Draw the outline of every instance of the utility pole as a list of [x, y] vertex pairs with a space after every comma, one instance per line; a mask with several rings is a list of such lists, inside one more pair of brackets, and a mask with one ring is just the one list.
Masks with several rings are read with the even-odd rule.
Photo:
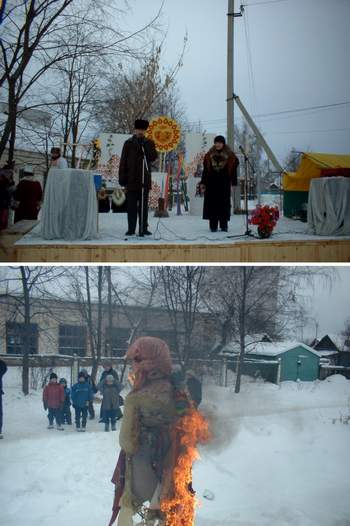
[[233, 77], [234, 67], [233, 63], [234, 57], [234, 16], [233, 18], [234, 10], [234, 0], [228, 0], [228, 11], [227, 18], [228, 22], [227, 65], [227, 142], [232, 151], [234, 147], [234, 110], [233, 87]]
[[234, 0], [228, 0], [228, 34], [227, 57], [227, 142], [231, 149], [234, 150], [234, 100], [233, 96], [234, 90], [234, 18], [243, 16], [244, 9], [242, 5], [239, 13], [234, 13]]

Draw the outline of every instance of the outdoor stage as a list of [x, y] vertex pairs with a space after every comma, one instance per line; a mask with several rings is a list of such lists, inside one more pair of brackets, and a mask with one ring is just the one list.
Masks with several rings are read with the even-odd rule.
[[285, 218], [280, 219], [272, 237], [267, 240], [243, 237], [229, 238], [245, 232], [244, 216], [233, 216], [229, 225], [229, 232], [210, 233], [207, 222], [198, 217], [185, 214], [179, 216], [173, 215], [165, 219], [156, 219], [150, 213], [150, 229], [153, 233], [151, 237], [137, 238], [139, 237], [125, 238], [124, 234], [127, 228], [126, 214], [110, 214], [99, 215], [99, 239], [84, 241], [45, 240], [40, 237], [40, 222], [24, 221], [13, 226], [0, 236], [0, 260], [4, 262], [53, 263], [109, 263], [116, 262], [135, 263], [196, 262], [201, 263], [254, 262], [320, 262], [324, 263], [350, 262], [350, 237], [320, 237], [309, 233], [307, 224]]

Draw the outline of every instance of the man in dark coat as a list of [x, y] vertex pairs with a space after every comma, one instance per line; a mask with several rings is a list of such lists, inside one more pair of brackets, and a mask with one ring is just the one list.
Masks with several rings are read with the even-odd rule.
[[4, 393], [3, 392], [3, 386], [2, 379], [7, 370], [7, 368], [6, 363], [2, 360], [0, 360], [0, 439], [4, 439], [3, 438], [2, 432], [3, 418], [2, 397]]
[[40, 182], [33, 179], [34, 175], [33, 167], [25, 166], [24, 171], [24, 175], [17, 187], [14, 193], [14, 199], [19, 203], [17, 209], [16, 207], [14, 223], [23, 220], [35, 220], [37, 219], [43, 194]]
[[[135, 121], [135, 130], [134, 135], [125, 142], [123, 147], [119, 169], [119, 181], [121, 186], [126, 187], [127, 193], [128, 227], [127, 236], [135, 235], [137, 216], [139, 217], [140, 235], [151, 235], [148, 229], [148, 202], [149, 192], [151, 188], [151, 163], [157, 159], [158, 155], [153, 141], [145, 138], [145, 133], [149, 126], [149, 121], [139, 119]], [[143, 219], [141, 222], [142, 193], [143, 189]], [[143, 174], [144, 176], [144, 183], [142, 188]]]
[[222, 231], [227, 232], [231, 211], [231, 187], [237, 185], [237, 168], [239, 164], [238, 159], [232, 151], [227, 145], [223, 136], [217, 136], [214, 140], [214, 145], [205, 156], [204, 161], [204, 168], [200, 184], [201, 190], [205, 192], [204, 196], [203, 219], [208, 219], [211, 232], [216, 232], [219, 224]]

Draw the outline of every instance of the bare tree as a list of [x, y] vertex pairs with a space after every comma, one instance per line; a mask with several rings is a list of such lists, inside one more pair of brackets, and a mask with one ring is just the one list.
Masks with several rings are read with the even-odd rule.
[[[292, 333], [304, 318], [306, 305], [303, 293], [306, 286], [312, 287], [316, 277], [330, 283], [333, 275], [332, 268], [323, 267], [243, 267], [214, 267], [207, 274], [203, 300], [211, 312], [216, 316], [222, 328], [222, 344], [226, 343], [228, 338], [236, 343], [239, 350], [237, 360], [235, 392], [240, 393], [241, 379], [245, 355], [250, 350], [254, 352], [254, 346], [259, 340], [261, 333], [267, 333], [273, 338], [283, 337]], [[251, 336], [248, 343], [247, 336]]]
[[[135, 118], [150, 118], [156, 115], [161, 111], [180, 119], [184, 119], [184, 110], [179, 99], [179, 94], [175, 86], [175, 78], [182, 65], [187, 39], [185, 36], [183, 50], [176, 64], [165, 76], [161, 74], [161, 57], [163, 42], [158, 46], [154, 45], [151, 53], [139, 61], [138, 68], [134, 64], [131, 70], [119, 63], [119, 70], [111, 74], [106, 85], [103, 90], [105, 101], [97, 105], [96, 118], [101, 128], [115, 133], [130, 133], [133, 129]], [[102, 93], [100, 98], [104, 99]]]
[[[165, 266], [152, 268], [154, 279], [160, 285], [158, 300], [166, 307], [175, 336], [176, 348], [176, 352], [180, 363], [183, 368], [187, 367], [189, 359], [193, 356], [194, 349], [193, 340], [193, 335], [197, 316], [200, 306], [200, 293], [203, 280], [205, 273], [205, 267], [201, 266], [191, 266], [173, 267]], [[180, 340], [180, 333], [183, 333], [183, 341]]]
[[[32, 103], [35, 96], [32, 89], [40, 86], [40, 82], [55, 66], [77, 54], [81, 60], [83, 56], [96, 57], [118, 55], [123, 52], [131, 56], [139, 52], [136, 42], [144, 30], [151, 28], [159, 14], [148, 25], [133, 33], [122, 32], [112, 26], [116, 8], [107, 0], [31, 0], [27, 2], [8, 2], [2, 26], [3, 36], [0, 42], [0, 61], [3, 71], [0, 75], [0, 85], [7, 99], [7, 116], [0, 142], [0, 157], [9, 143], [9, 160], [13, 159], [16, 137], [17, 121], [22, 111], [45, 106], [47, 102], [40, 100], [36, 103]], [[64, 45], [66, 38], [75, 28], [79, 28], [79, 34], [90, 35], [89, 39], [84, 39], [77, 43], [77, 47]], [[74, 128], [77, 124], [77, 101], [75, 105], [71, 122], [73, 134], [78, 135]], [[84, 87], [83, 91], [85, 100], [90, 94], [89, 83], [84, 72]], [[30, 95], [30, 104], [24, 104]], [[108, 12], [107, 7], [112, 8], [112, 13]]]
[[36, 267], [22, 266], [14, 269], [12, 278], [6, 278], [7, 284], [11, 282], [12, 287], [4, 296], [6, 303], [10, 300], [15, 307], [15, 315], [16, 319], [23, 319], [22, 339], [23, 343], [22, 347], [23, 351], [22, 380], [22, 390], [25, 395], [29, 394], [29, 358], [31, 347], [32, 324], [38, 317], [48, 313], [47, 305], [42, 301], [46, 298], [47, 292], [47, 288], [59, 279], [65, 273], [65, 269], [60, 267]]
[[293, 146], [290, 152], [289, 152], [284, 161], [284, 166], [287, 171], [289, 171], [296, 172], [299, 166], [300, 162], [300, 152], [296, 151], [296, 150]]

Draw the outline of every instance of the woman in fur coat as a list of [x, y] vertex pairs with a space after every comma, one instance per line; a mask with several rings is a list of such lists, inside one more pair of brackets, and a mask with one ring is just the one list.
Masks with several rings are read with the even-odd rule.
[[117, 485], [114, 509], [114, 520], [119, 511], [118, 526], [133, 526], [132, 517], [146, 501], [150, 502], [144, 525], [166, 524], [160, 509], [162, 499], [170, 496], [174, 455], [173, 446], [170, 439], [170, 429], [177, 416], [174, 398], [174, 390], [170, 376], [172, 367], [169, 348], [165, 342], [157, 338], [151, 337], [141, 337], [132, 344], [127, 353], [126, 358], [132, 362], [132, 369], [133, 389], [125, 399], [124, 414], [119, 438], [122, 451], [112, 481]]
[[237, 168], [239, 164], [238, 159], [233, 152], [227, 145], [223, 136], [217, 136], [214, 140], [214, 145], [205, 156], [204, 161], [204, 168], [200, 185], [201, 189], [204, 193], [203, 219], [208, 219], [211, 232], [216, 232], [219, 224], [221, 230], [225, 232], [227, 231], [231, 213], [231, 194], [232, 186], [237, 186]]

